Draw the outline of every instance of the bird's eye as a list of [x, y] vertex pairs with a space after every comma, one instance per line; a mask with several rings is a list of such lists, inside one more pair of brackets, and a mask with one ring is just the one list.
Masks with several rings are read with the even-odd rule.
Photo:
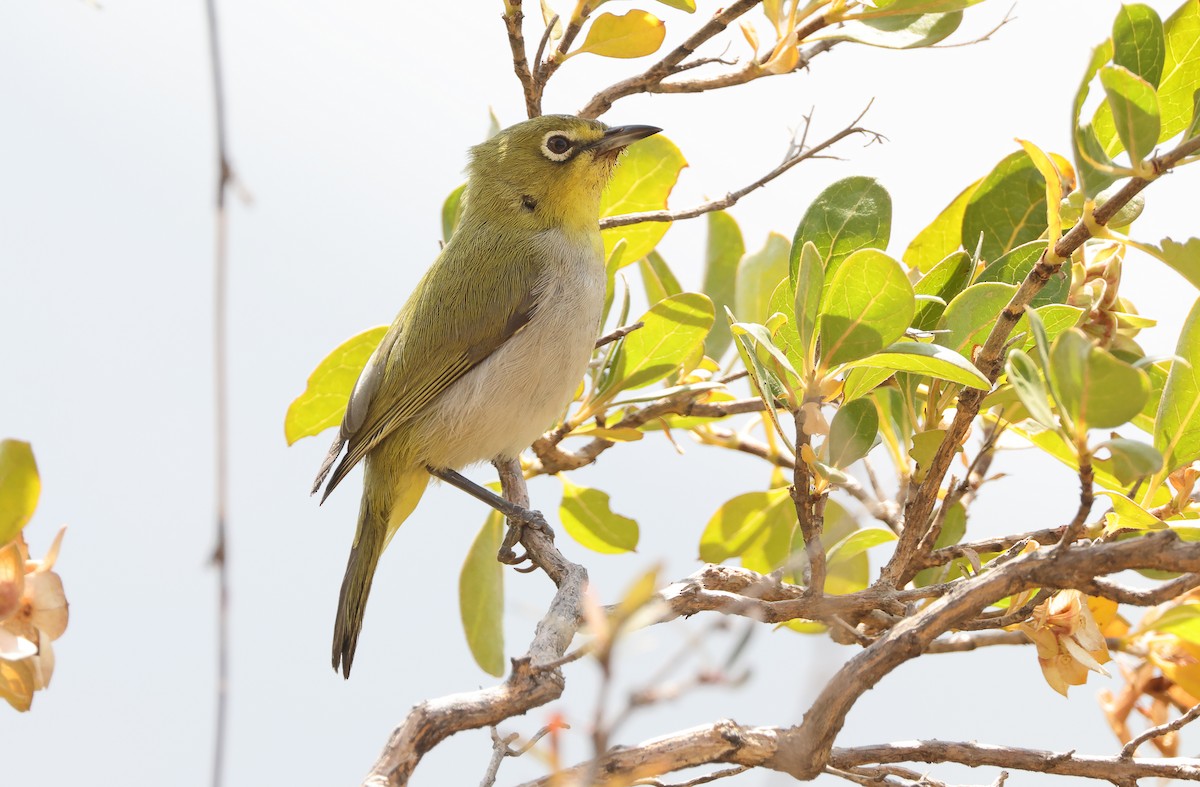
[[570, 158], [574, 143], [572, 139], [560, 131], [552, 131], [543, 138], [541, 150], [544, 156], [554, 162], [563, 162]]

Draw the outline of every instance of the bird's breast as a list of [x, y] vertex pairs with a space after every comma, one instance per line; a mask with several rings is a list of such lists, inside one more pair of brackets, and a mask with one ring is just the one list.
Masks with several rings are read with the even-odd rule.
[[569, 404], [587, 368], [600, 327], [606, 285], [601, 244], [597, 232], [571, 234], [555, 229], [539, 234], [535, 249], [548, 263], [537, 285], [535, 310], [530, 321], [507, 342], [459, 380], [433, 403], [417, 427], [423, 434], [417, 443], [428, 447], [424, 461], [437, 466], [460, 467], [483, 460], [514, 457], [551, 426]]

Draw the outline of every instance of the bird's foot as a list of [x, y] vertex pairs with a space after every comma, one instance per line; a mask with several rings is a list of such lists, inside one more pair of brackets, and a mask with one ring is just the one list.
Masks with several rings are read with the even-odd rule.
[[[537, 531], [553, 542], [554, 533], [539, 511], [514, 506], [508, 517], [508, 529], [497, 554], [498, 561], [516, 567], [516, 570], [526, 573], [535, 571], [537, 567], [526, 551], [517, 555], [513, 549], [522, 539], [526, 527]], [[527, 560], [531, 565], [522, 566]]]

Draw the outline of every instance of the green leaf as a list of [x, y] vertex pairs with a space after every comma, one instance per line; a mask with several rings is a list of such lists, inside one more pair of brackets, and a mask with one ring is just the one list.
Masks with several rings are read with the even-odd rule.
[[1188, 642], [1195, 644], [1200, 644], [1200, 604], [1188, 603], [1175, 606], [1168, 609], [1151, 624], [1150, 630], [1172, 634]]
[[[1020, 285], [1040, 259], [1047, 246], [1046, 242], [1040, 240], [1024, 244], [1013, 249], [989, 264], [980, 274], [977, 281], [982, 282], [993, 281]], [[1037, 295], [1032, 299], [1032, 305], [1036, 307], [1052, 303], [1064, 303], [1069, 293], [1070, 287], [1069, 276], [1061, 272], [1051, 278]]]
[[569, 55], [589, 53], [612, 58], [637, 58], [652, 54], [658, 50], [665, 38], [665, 24], [653, 15], [641, 10], [632, 10], [623, 15], [604, 13], [595, 17], [582, 45]]
[[[743, 237], [735, 219], [723, 210], [708, 213], [707, 220], [707, 237], [705, 271], [703, 289], [712, 301], [715, 309], [720, 310], [734, 305], [736, 281], [738, 265], [745, 252]], [[720, 325], [715, 325], [705, 342], [705, 354], [719, 360], [729, 346], [730, 336], [728, 326], [722, 321]]]
[[790, 241], [782, 235], [772, 232], [768, 236], [765, 246], [757, 252], [743, 256], [737, 266], [735, 294], [735, 313], [739, 320], [748, 322], [765, 323], [772, 313], [769, 309], [770, 298], [780, 282], [788, 280]]
[[969, 359], [973, 358], [975, 348], [984, 343], [999, 315], [1018, 288], [1014, 285], [990, 282], [971, 285], [948, 304], [940, 320], [939, 329], [948, 332], [940, 338], [949, 347]]
[[[599, 214], [601, 218], [627, 214], [666, 209], [670, 194], [687, 162], [676, 145], [660, 133], [629, 145], [623, 154], [617, 167], [603, 194]], [[618, 242], [625, 239], [627, 245], [623, 253], [618, 267], [634, 263], [650, 253], [671, 226], [671, 222], [642, 222], [603, 230], [604, 254], [606, 260], [610, 259]]]
[[802, 354], [805, 367], [810, 367], [812, 363], [822, 302], [825, 270], [822, 259], [814, 244], [807, 241], [796, 255], [796, 247], [792, 247], [793, 257], [791, 268], [795, 270], [793, 312], [795, 329], [799, 343], [798, 352]]
[[1112, 503], [1112, 512], [1106, 514], [1106, 530], [1111, 533], [1123, 529], [1134, 529], [1138, 530], [1161, 529], [1165, 527], [1163, 521], [1146, 510], [1134, 501], [1122, 494], [1115, 492], [1099, 492], [1098, 495], [1108, 497]]
[[903, 261], [911, 267], [916, 268], [922, 272], [930, 272], [934, 266], [958, 250], [963, 246], [963, 219], [966, 208], [975, 191], [982, 182], [982, 178], [966, 188], [927, 226], [910, 243], [903, 255]]
[[683, 291], [677, 279], [661, 255], [657, 251], [653, 251], [638, 262], [647, 296], [647, 302], [656, 303], [668, 297], [679, 294]]
[[616, 514], [611, 510], [609, 495], [601, 491], [576, 485], [564, 476], [559, 475], [563, 486], [563, 496], [559, 514], [564, 529], [579, 544], [594, 551], [605, 554], [617, 554], [636, 550], [639, 538], [639, 529], [635, 520]]
[[1200, 300], [1196, 300], [1180, 333], [1175, 353], [1179, 359], [1172, 363], [1163, 392], [1154, 427], [1154, 444], [1163, 456], [1166, 471], [1171, 472], [1200, 458]]
[[[1047, 341], [1052, 341], [1063, 332], [1078, 325], [1085, 312], [1083, 309], [1062, 304], [1052, 304], [1032, 309], [1026, 309], [1025, 314], [1017, 324], [1014, 333], [1019, 333], [1029, 330], [1030, 320], [1029, 315], [1036, 314], [1042, 325]], [[1026, 350], [1032, 349], [1035, 342], [1031, 335], [1026, 341], [1024, 346]]]
[[[1081, 124], [1081, 111], [1090, 92], [1091, 82], [1101, 67], [1112, 59], [1113, 45], [1110, 39], [1094, 49], [1090, 60], [1073, 102], [1072, 125], [1072, 144], [1075, 162], [1075, 169], [1080, 181], [1080, 190], [1088, 199], [1093, 198], [1116, 180], [1116, 176], [1095, 166], [1112, 164], [1092, 124]], [[1108, 111], [1107, 104], [1102, 104], [1099, 110]], [[1108, 125], [1111, 129], [1111, 112], [1107, 117]], [[1102, 112], [1097, 112], [1097, 118], [1103, 117]], [[1111, 135], [1115, 140], [1115, 129]]]
[[[824, 261], [827, 277], [836, 271], [844, 259], [854, 252], [865, 248], [886, 249], [890, 236], [892, 208], [890, 195], [875, 179], [860, 176], [839, 180], [821, 192], [807, 210], [796, 231], [793, 241], [793, 248], [802, 248], [806, 242], [812, 242]], [[791, 279], [795, 282], [799, 257], [793, 257]]]
[[443, 238], [443, 242], [449, 242], [461, 216], [462, 205], [461, 201], [467, 185], [464, 183], [452, 191], [447, 197], [443, 204], [441, 215]]
[[1028, 155], [1022, 150], [1009, 155], [998, 164], [982, 181], [971, 196], [963, 214], [962, 237], [966, 246], [971, 248], [982, 235], [981, 256], [986, 260], [996, 260], [1004, 253], [1020, 245], [1037, 239], [1047, 228], [1046, 193], [1044, 179]]
[[912, 440], [912, 446], [908, 453], [910, 457], [921, 469], [927, 469], [931, 463], [946, 435], [946, 429], [931, 429], [914, 434]]
[[970, 255], [962, 250], [951, 254], [931, 268], [914, 286], [916, 296], [927, 295], [936, 297], [945, 303], [928, 300], [918, 302], [912, 327], [922, 330], [934, 330], [948, 303], [968, 286], [974, 268]]
[[1113, 63], [1123, 67], [1155, 87], [1159, 85], [1165, 58], [1165, 42], [1162, 22], [1157, 13], [1147, 5], [1138, 3], [1120, 6], [1113, 27]]
[[0, 548], [11, 542], [30, 520], [36, 508], [40, 494], [40, 478], [31, 446], [28, 442], [12, 439], [4, 439], [0, 444]]
[[1049, 403], [1049, 396], [1035, 362], [1022, 349], [1013, 349], [1006, 358], [1005, 367], [1008, 380], [1012, 385], [1020, 400], [1033, 419], [1045, 428], [1056, 428], [1056, 420], [1052, 414]]
[[340, 425], [349, 397], [362, 370], [388, 330], [388, 326], [380, 326], [363, 332], [345, 341], [326, 356], [308, 378], [306, 390], [289, 405], [285, 418], [285, 436], [289, 445], [306, 436], [314, 436], [330, 427]]
[[[783, 384], [771, 370], [760, 361], [753, 340], [741, 333], [734, 333], [734, 344], [748, 374], [753, 392], [763, 401], [765, 414], [788, 449], [794, 453], [794, 447], [791, 439], [779, 421], [776, 409], [778, 400], [786, 395]], [[732, 326], [733, 320], [732, 313], [726, 308], [727, 319]]]
[[874, 390], [881, 384], [892, 377], [894, 373], [890, 368], [874, 368], [862, 366], [854, 366], [845, 377], [843, 391], [844, 401], [850, 401], [866, 395]]
[[882, 48], [895, 49], [912, 49], [930, 46], [943, 40], [957, 30], [963, 18], [961, 10], [945, 13], [916, 14], [865, 20], [861, 22], [847, 22], [837, 33], [837, 40], [845, 40]]
[[713, 323], [714, 317], [712, 303], [701, 293], [681, 293], [658, 302], [637, 320], [643, 323], [643, 327], [627, 335], [623, 341], [621, 355], [615, 366], [612, 385], [621, 390], [640, 388], [665, 378], [681, 365], [702, 343]]
[[845, 468], [867, 455], [878, 436], [879, 420], [877, 409], [872, 401], [864, 399], [855, 399], [844, 403], [837, 410], [830, 424], [830, 431], [827, 439], [829, 463], [838, 468]]
[[[796, 316], [794, 310], [792, 287], [788, 279], [783, 279], [776, 288], [769, 301], [768, 310], [772, 315], [778, 314], [783, 315], [785, 321], [773, 330], [776, 345], [781, 347], [795, 368], [802, 369], [808, 365], [797, 328]], [[815, 325], [810, 322], [809, 327], [815, 336]], [[819, 280], [816, 286], [819, 293], [821, 284]], [[810, 319], [815, 321], [815, 315]]]
[[731, 557], [740, 556], [768, 525], [772, 511], [777, 506], [790, 506], [790, 493], [786, 487], [767, 491], [744, 493], [725, 502], [709, 520], [701, 537], [699, 551], [701, 560], [710, 563], [721, 563]]
[[1153, 446], [1133, 439], [1116, 437], [1101, 443], [1094, 448], [1095, 452], [1106, 447], [1110, 453], [1109, 461], [1113, 475], [1124, 484], [1131, 485], [1141, 479], [1152, 475], [1160, 470], [1163, 464], [1163, 457]]
[[1149, 246], [1148, 250], [1182, 276], [1195, 287], [1200, 288], [1200, 238], [1191, 238], [1184, 242], [1180, 243], [1169, 238], [1164, 238], [1158, 247]]
[[984, 390], [990, 390], [991, 384], [979, 370], [956, 351], [939, 345], [910, 341], [899, 341], [881, 351], [846, 365], [850, 368], [862, 366], [888, 369], [892, 371], [910, 372]]
[[[966, 516], [965, 507], [960, 503], [956, 503], [947, 510], [933, 548], [937, 550], [959, 543], [965, 534], [966, 528]], [[923, 587], [950, 580], [961, 574], [961, 566], [968, 561], [964, 558], [958, 558], [946, 565], [928, 568], [918, 572], [913, 581], [914, 587]]]
[[688, 13], [694, 13], [696, 9], [695, 0], [657, 0], [662, 4], [675, 9], [684, 11]]
[[1061, 334], [1051, 345], [1049, 375], [1059, 404], [1072, 420], [1076, 434], [1082, 436], [1088, 428], [1112, 428], [1126, 423], [1140, 412], [1149, 394], [1150, 384], [1146, 373], [1117, 358], [1108, 351], [1095, 346], [1081, 330], [1073, 328]]
[[759, 362], [771, 369], [775, 376], [782, 380], [785, 376], [789, 376], [797, 387], [800, 383], [800, 376], [783, 351], [776, 345], [770, 332], [765, 326], [759, 324], [738, 322], [732, 324], [731, 329], [734, 335], [740, 338], [745, 337], [757, 348], [763, 352], [756, 352]]
[[849, 534], [831, 548], [827, 555], [827, 564], [831, 566], [845, 562], [865, 552], [872, 547], [897, 540], [897, 535], [890, 530], [880, 528], [863, 528]]
[[1195, 92], [1200, 88], [1200, 4], [1187, 0], [1165, 21], [1164, 32], [1166, 51], [1161, 80], [1157, 91], [1162, 125], [1159, 141], [1163, 142], [1173, 137], [1186, 127], [1193, 114]]
[[1185, 130], [1183, 136], [1184, 140], [1189, 140], [1200, 134], [1200, 88], [1193, 94], [1193, 107], [1192, 118]]
[[488, 674], [499, 677], [505, 673], [503, 618], [504, 606], [504, 584], [503, 567], [496, 557], [502, 542], [504, 531], [503, 516], [498, 512], [492, 512], [475, 538], [466, 556], [459, 578], [459, 597], [461, 618], [469, 648], [477, 664]]
[[873, 249], [863, 249], [852, 254], [835, 270], [827, 269], [825, 291], [821, 302], [820, 333], [822, 349], [822, 363], [826, 368], [865, 357], [881, 350], [900, 338], [911, 323], [915, 310], [915, 300], [912, 286], [899, 263], [884, 253]]
[[1128, 70], [1119, 66], [1104, 66], [1099, 72], [1101, 83], [1104, 87], [1117, 133], [1134, 166], [1145, 160], [1152, 152], [1157, 143], [1161, 126], [1157, 96], [1153, 86]]

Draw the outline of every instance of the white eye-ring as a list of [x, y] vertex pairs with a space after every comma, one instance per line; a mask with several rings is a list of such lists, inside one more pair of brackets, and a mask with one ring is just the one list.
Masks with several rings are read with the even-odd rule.
[[545, 156], [552, 161], [559, 162], [566, 161], [570, 156], [575, 142], [562, 131], [551, 131], [544, 136], [542, 143], [542, 151]]

